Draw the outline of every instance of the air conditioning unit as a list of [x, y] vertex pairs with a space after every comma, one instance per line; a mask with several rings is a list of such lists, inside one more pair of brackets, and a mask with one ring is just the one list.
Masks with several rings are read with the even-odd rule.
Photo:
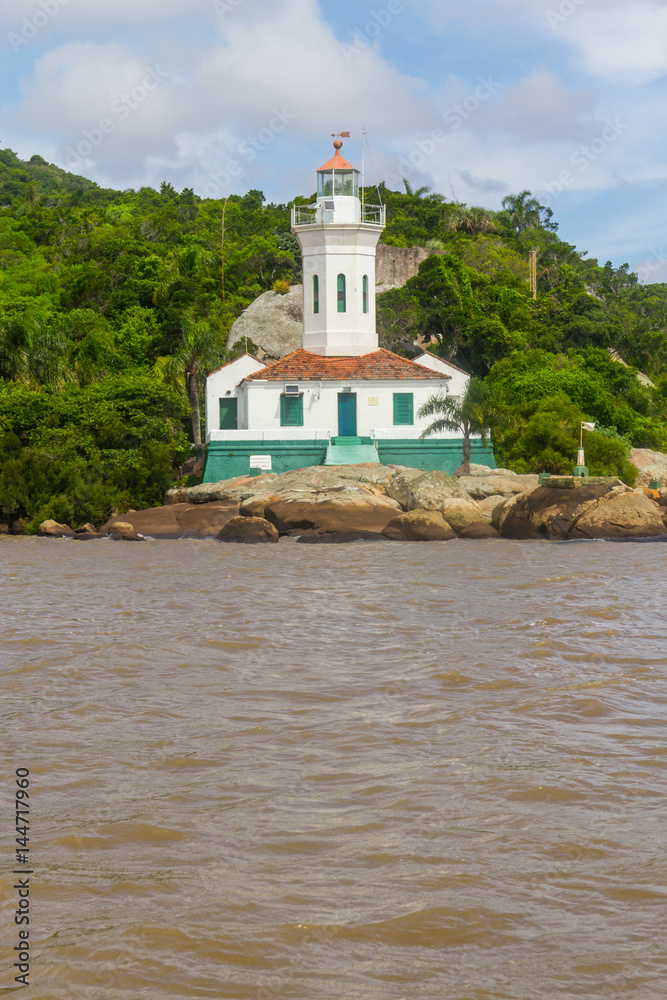
[[284, 388], [284, 392], [285, 396], [300, 396], [300, 391], [298, 384], [285, 384]]

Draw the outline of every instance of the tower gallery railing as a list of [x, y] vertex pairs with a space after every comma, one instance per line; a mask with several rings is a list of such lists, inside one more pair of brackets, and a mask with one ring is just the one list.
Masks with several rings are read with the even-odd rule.
[[[293, 227], [321, 224], [334, 224], [334, 210], [321, 206], [312, 207], [308, 206], [292, 206], [291, 223]], [[386, 206], [364, 204], [360, 209], [360, 217], [357, 221], [367, 224], [386, 226]]]

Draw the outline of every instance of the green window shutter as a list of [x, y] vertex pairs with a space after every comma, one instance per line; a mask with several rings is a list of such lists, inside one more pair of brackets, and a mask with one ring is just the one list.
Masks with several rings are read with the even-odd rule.
[[237, 398], [222, 398], [219, 400], [220, 408], [220, 430], [238, 429], [238, 416], [237, 412], [238, 402]]
[[280, 418], [281, 426], [288, 427], [299, 426], [303, 426], [303, 396], [287, 396], [283, 394], [280, 398]]
[[344, 274], [339, 274], [337, 280], [337, 311], [340, 313], [346, 313], [346, 279]]
[[364, 314], [368, 313], [368, 276], [364, 274], [362, 281], [362, 292], [363, 312]]
[[414, 410], [413, 393], [393, 393], [393, 419], [394, 425], [414, 425]]
[[313, 278], [313, 313], [318, 315], [319, 311], [319, 278], [316, 274]]

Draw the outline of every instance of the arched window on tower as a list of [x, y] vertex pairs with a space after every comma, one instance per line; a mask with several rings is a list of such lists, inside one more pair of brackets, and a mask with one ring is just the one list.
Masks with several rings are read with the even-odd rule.
[[313, 313], [318, 314], [320, 310], [319, 305], [319, 278], [316, 274], [313, 277]]
[[364, 274], [362, 281], [362, 305], [364, 314], [368, 313], [368, 276]]
[[337, 311], [340, 313], [346, 313], [346, 279], [344, 274], [339, 274], [337, 281]]

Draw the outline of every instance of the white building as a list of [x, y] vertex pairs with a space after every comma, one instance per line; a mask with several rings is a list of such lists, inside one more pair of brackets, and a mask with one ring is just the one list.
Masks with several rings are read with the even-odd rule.
[[[454, 432], [420, 438], [432, 418], [418, 418], [419, 408], [434, 394], [462, 395], [469, 379], [461, 370], [428, 352], [411, 361], [378, 347], [375, 310], [375, 253], [386, 220], [384, 207], [363, 205], [359, 197], [359, 172], [340, 155], [341, 141], [334, 141], [335, 154], [318, 172], [317, 202], [312, 207], [292, 209], [292, 229], [302, 248], [304, 281], [303, 348], [268, 366], [247, 354], [208, 376], [206, 387], [206, 435], [208, 450], [204, 482], [214, 482], [261, 468], [280, 472], [311, 465], [377, 461], [452, 472], [462, 461], [462, 441]], [[474, 458], [493, 465], [492, 452], [473, 441]]]

